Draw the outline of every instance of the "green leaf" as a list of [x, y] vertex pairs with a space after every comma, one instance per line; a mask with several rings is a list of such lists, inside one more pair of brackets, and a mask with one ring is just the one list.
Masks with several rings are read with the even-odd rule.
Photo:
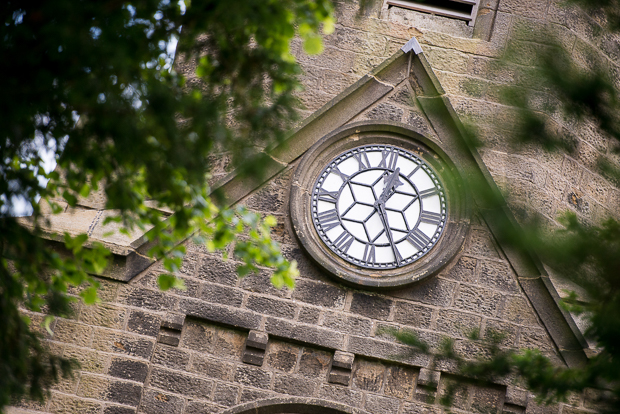
[[322, 52], [324, 47], [321, 37], [317, 35], [313, 35], [305, 38], [303, 42], [304, 51], [310, 55], [318, 54]]
[[53, 332], [51, 328], [51, 324], [55, 319], [56, 318], [52, 315], [46, 315], [44, 318], [43, 322], [43, 326], [48, 333], [49, 335], [53, 335]]
[[187, 289], [183, 279], [177, 277], [171, 274], [163, 274], [158, 277], [158, 286], [162, 291], [166, 291], [172, 288], [176, 288], [176, 289], [184, 291]]

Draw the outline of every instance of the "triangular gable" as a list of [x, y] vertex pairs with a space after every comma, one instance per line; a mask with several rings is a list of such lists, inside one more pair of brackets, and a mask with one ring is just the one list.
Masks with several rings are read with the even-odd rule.
[[[434, 138], [441, 143], [441, 148], [458, 160], [460, 169], [467, 172], [468, 179], [477, 184], [484, 183], [495, 196], [494, 200], [504, 200], [498, 188], [476, 149], [466, 140], [464, 128], [416, 39], [412, 38], [403, 48], [371, 72], [326, 104], [303, 122], [285, 142], [270, 152], [273, 162], [267, 169], [266, 182], [283, 171], [315, 144], [316, 140], [330, 133], [356, 125], [357, 121], [374, 120], [378, 123], [400, 125], [405, 120], [408, 127], [423, 135]], [[567, 365], [576, 366], [588, 360], [584, 351], [588, 346], [571, 316], [559, 306], [560, 298], [541, 262], [533, 252], [514, 248], [500, 242], [499, 248], [510, 264], [511, 271]], [[501, 240], [500, 235], [507, 229], [518, 229], [519, 225], [507, 205], [478, 198], [475, 203], [483, 221], [483, 226], [489, 229], [495, 241]], [[254, 190], [257, 186], [250, 186], [232, 173], [221, 182], [219, 187], [227, 197], [228, 203], [233, 204], [240, 201]], [[391, 98], [396, 101], [409, 99], [416, 102], [422, 113], [412, 110], [408, 119], [394, 120], [394, 114], [381, 107]], [[415, 286], [405, 290], [415, 290]]]
[[[462, 125], [416, 39], [412, 38], [403, 48], [313, 114], [294, 130], [286, 141], [269, 151], [272, 162], [265, 168], [264, 183], [287, 169], [322, 137], [335, 131], [374, 121], [385, 125], [404, 126], [439, 142], [442, 149], [459, 163], [459, 170], [467, 172], [467, 179], [484, 184], [501, 199], [499, 191], [476, 149], [467, 142]], [[559, 297], [543, 266], [532, 252], [514, 249], [509, 246], [500, 244], [500, 248], [511, 266], [517, 281], [568, 366], [575, 366], [587, 360], [584, 350], [587, 345], [571, 317], [559, 305]], [[132, 261], [140, 259], [146, 248], [147, 235], [137, 234], [125, 240], [117, 240], [101, 231], [98, 219], [111, 212], [85, 209], [80, 211], [63, 213], [53, 220], [56, 224], [71, 219], [77, 214], [89, 216], [84, 220], [85, 229], [91, 237], [90, 242], [99, 241], [112, 248], [118, 267], [124, 267], [120, 273], [105, 274], [115, 279], [129, 281], [151, 262], [142, 259], [138, 265], [132, 265]], [[499, 240], [500, 229], [517, 229], [518, 225], [511, 212], [504, 203], [498, 206], [485, 199], [475, 199], [476, 207], [495, 240]], [[240, 178], [233, 172], [212, 187], [226, 196], [228, 204], [236, 204], [260, 186]], [[393, 113], [386, 102], [391, 101], [409, 107], [408, 113]], [[54, 231], [62, 230], [57, 226], [51, 226]]]

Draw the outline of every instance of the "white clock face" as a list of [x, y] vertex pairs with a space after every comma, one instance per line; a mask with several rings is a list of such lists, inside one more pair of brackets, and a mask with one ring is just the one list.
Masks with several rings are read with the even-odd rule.
[[346, 261], [362, 267], [381, 269], [397, 268], [413, 263], [433, 248], [439, 239], [446, 223], [446, 206], [445, 193], [436, 175], [425, 162], [410, 152], [398, 147], [386, 145], [367, 145], [350, 150], [338, 156], [322, 171], [312, 190], [312, 221], [323, 242], [334, 252]]

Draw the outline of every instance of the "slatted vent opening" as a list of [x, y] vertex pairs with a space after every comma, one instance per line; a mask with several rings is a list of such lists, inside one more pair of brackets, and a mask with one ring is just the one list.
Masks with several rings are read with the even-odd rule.
[[473, 26], [477, 12], [479, 0], [393, 0], [387, 0], [388, 6], [394, 6], [418, 11], [457, 19], [466, 21], [471, 26]]

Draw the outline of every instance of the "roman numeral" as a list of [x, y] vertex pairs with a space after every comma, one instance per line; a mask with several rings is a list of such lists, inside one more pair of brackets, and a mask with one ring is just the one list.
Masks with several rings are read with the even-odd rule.
[[411, 178], [411, 176], [412, 176], [419, 170], [420, 166], [419, 164], [418, 166], [416, 166], [412, 172], [407, 175], [407, 178]]
[[339, 170], [338, 166], [334, 166], [331, 172], [336, 174], [345, 182], [349, 180], [350, 176], [343, 173]]
[[363, 261], [367, 263], [374, 263], [376, 259], [375, 258], [375, 246], [372, 244], [366, 244], [365, 250], [363, 256]]
[[430, 212], [426, 211], [422, 211], [420, 215], [420, 220], [426, 223], [432, 224], [434, 225], [438, 225], [441, 223], [442, 215], [438, 213]]
[[334, 241], [334, 245], [343, 252], [346, 253], [350, 247], [354, 240], [354, 238], [352, 235], [345, 231], [343, 231]]
[[420, 198], [424, 198], [432, 196], [439, 194], [438, 193], [437, 189], [433, 188], [431, 188], [420, 192], [419, 195]]
[[337, 211], [334, 209], [330, 210], [317, 214], [317, 218], [324, 232], [331, 230], [331, 229], [340, 225], [340, 222]]
[[425, 234], [417, 228], [410, 232], [407, 237], [407, 240], [419, 250], [423, 250], [424, 247], [430, 242], [430, 238]]
[[357, 171], [362, 171], [367, 169], [370, 168], [370, 163], [367, 155], [365, 152], [357, 153], [353, 155], [356, 160], [357, 160], [359, 166], [359, 170]]
[[319, 188], [318, 198], [319, 200], [334, 203], [337, 201], [338, 192], [337, 191], [333, 192], [328, 191], [321, 188], [320, 190]]
[[387, 149], [382, 151], [382, 159], [379, 165], [379, 167], [388, 168], [386, 169], [394, 170], [396, 167], [397, 162], [398, 158], [398, 154], [396, 150], [394, 149]]

